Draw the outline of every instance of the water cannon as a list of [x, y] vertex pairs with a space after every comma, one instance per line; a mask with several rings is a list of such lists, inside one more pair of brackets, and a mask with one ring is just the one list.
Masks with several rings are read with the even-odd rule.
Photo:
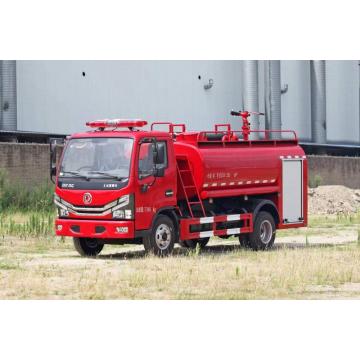
[[93, 128], [97, 128], [101, 131], [102, 131], [106, 128], [128, 128], [132, 132], [134, 128], [143, 127], [147, 125], [147, 121], [138, 119], [105, 119], [103, 120], [97, 120], [89, 122], [86, 122], [86, 126]]
[[248, 119], [251, 115], [265, 115], [264, 113], [251, 111], [233, 111], [233, 109], [230, 113], [230, 115], [235, 116], [241, 116], [242, 118], [243, 124], [242, 128], [243, 136], [244, 140], [247, 141], [249, 140], [250, 128], [250, 123]]

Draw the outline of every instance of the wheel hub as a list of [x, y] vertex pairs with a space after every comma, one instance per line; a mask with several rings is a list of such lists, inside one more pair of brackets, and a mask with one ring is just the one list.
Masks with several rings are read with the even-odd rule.
[[271, 239], [273, 234], [272, 230], [272, 226], [270, 222], [271, 221], [265, 220], [261, 223], [260, 228], [260, 239], [263, 244], [267, 244], [269, 243]]
[[86, 241], [86, 245], [90, 248], [96, 248], [98, 244], [98, 241], [95, 239], [87, 239]]
[[171, 231], [168, 225], [164, 224], [160, 224], [157, 228], [155, 234], [155, 240], [158, 246], [161, 250], [164, 250], [170, 245], [171, 241]]

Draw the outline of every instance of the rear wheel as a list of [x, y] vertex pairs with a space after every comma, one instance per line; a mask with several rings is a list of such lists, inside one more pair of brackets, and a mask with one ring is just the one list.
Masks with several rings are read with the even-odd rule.
[[180, 247], [185, 248], [189, 248], [189, 247], [186, 241], [182, 241], [180, 239], [178, 243]]
[[183, 241], [186, 245], [187, 248], [195, 249], [198, 243], [201, 249], [203, 249], [208, 243], [210, 239], [211, 238], [201, 238], [199, 239], [189, 240]]
[[170, 218], [164, 215], [161, 215], [157, 217], [149, 235], [144, 237], [143, 241], [144, 247], [146, 252], [152, 253], [158, 256], [165, 256], [171, 254], [173, 250], [176, 239], [176, 233], [173, 222]]
[[273, 217], [269, 212], [262, 211], [257, 214], [254, 224], [254, 228], [253, 232], [249, 234], [249, 246], [254, 250], [265, 250], [271, 248], [273, 245], [275, 240], [276, 230], [275, 222]]
[[100, 244], [97, 239], [91, 238], [73, 238], [74, 247], [81, 256], [97, 256], [102, 250], [104, 246], [104, 244]]
[[250, 247], [249, 242], [249, 234], [247, 233], [243, 234], [239, 234], [239, 240], [241, 247], [248, 248]]

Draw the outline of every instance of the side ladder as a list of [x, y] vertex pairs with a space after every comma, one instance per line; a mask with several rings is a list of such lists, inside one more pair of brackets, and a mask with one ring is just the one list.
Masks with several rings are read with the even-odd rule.
[[177, 163], [177, 170], [181, 185], [191, 217], [194, 218], [194, 206], [200, 206], [201, 211], [204, 218], [206, 215], [206, 213], [197, 187], [196, 186], [192, 170], [191, 170], [189, 162], [187, 157], [180, 157], [176, 159]]

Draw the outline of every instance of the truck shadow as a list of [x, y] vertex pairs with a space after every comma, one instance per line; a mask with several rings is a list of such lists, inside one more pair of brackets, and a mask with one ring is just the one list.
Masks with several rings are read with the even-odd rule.
[[[225, 244], [223, 245], [211, 245], [201, 250], [198, 256], [204, 256], [216, 254], [221, 254], [235, 252], [254, 252], [252, 249], [244, 248], [239, 245], [235, 244]], [[271, 250], [266, 250], [272, 252], [290, 249], [294, 250], [298, 249], [321, 248], [331, 248], [337, 246], [345, 245], [347, 243], [329, 244], [331, 243], [315, 244], [287, 243], [282, 243], [280, 244], [275, 244]], [[147, 256], [144, 250], [141, 249], [137, 250], [132, 250], [110, 254], [98, 255], [96, 258], [106, 260], [125, 260], [143, 258]], [[184, 248], [176, 247], [173, 252], [172, 256], [191, 256], [195, 254], [195, 250], [191, 250]]]

